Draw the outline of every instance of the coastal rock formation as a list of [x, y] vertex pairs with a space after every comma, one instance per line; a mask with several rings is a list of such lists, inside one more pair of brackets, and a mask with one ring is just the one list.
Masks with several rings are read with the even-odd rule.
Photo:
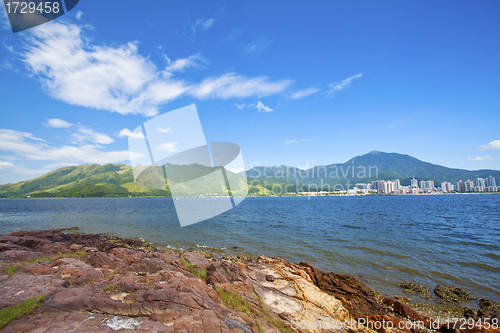
[[[85, 234], [65, 234], [59, 230], [19, 232], [0, 236], [0, 311], [40, 296], [46, 295], [35, 311], [9, 323], [2, 330], [6, 332], [106, 332], [119, 331], [156, 332], [332, 332], [341, 331], [349, 323], [348, 332], [376, 332], [384, 333], [409, 330], [371, 327], [370, 323], [384, 321], [397, 324], [407, 320], [418, 320], [423, 318], [409, 307], [391, 299], [378, 303], [373, 292], [353, 276], [322, 272], [308, 263], [294, 264], [280, 258], [259, 257], [249, 262], [232, 262], [215, 255], [211, 260], [197, 253], [186, 252], [181, 255], [163, 253], [137, 239], [120, 239], [112, 236]], [[388, 305], [396, 311], [387, 312]], [[364, 320], [365, 325], [360, 325], [358, 320]]]
[[374, 292], [365, 285], [357, 278], [351, 275], [348, 275], [322, 272], [315, 267], [308, 263], [300, 263], [300, 265], [308, 269], [309, 274], [314, 282], [322, 291], [339, 299], [343, 304], [352, 314], [356, 319], [378, 314], [385, 314], [384, 311], [375, 298]]

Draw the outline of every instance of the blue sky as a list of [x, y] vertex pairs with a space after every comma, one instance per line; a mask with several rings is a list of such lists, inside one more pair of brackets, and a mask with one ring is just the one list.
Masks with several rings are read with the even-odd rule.
[[500, 3], [496, 1], [327, 1], [310, 4], [302, 1], [198, 2], [149, 1], [147, 7], [136, 1], [112, 0], [101, 2], [82, 0], [74, 10], [50, 23], [16, 34], [10, 31], [4, 8], [1, 9], [0, 82], [0, 184], [33, 178], [61, 166], [89, 163], [129, 163], [127, 133], [154, 116], [195, 103], [207, 141], [235, 142], [241, 147], [246, 166], [259, 165], [292, 165], [300, 167], [344, 162], [352, 157], [375, 150], [408, 154], [428, 162], [464, 169], [500, 169]]

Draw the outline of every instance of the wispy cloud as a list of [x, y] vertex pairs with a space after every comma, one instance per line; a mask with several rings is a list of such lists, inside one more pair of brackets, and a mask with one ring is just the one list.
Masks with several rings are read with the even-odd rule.
[[48, 127], [57, 128], [69, 128], [74, 125], [66, 121], [61, 119], [47, 119], [46, 123], [44, 123], [44, 126]]
[[491, 141], [490, 143], [483, 145], [478, 148], [481, 150], [493, 150], [500, 149], [500, 140], [494, 140], [496, 141]]
[[468, 156], [468, 160], [472, 161], [476, 161], [491, 160], [495, 158], [492, 157], [487, 155], [485, 156], [481, 156], [483, 157], [478, 156], [473, 158], [469, 157]]
[[129, 128], [125, 128], [121, 130], [118, 135], [120, 137], [128, 137], [140, 139], [144, 138], [144, 136], [142, 132], [133, 132], [128, 129]]
[[166, 56], [165, 57], [168, 63], [168, 65], [165, 69], [164, 74], [168, 76], [172, 75], [174, 72], [185, 71], [187, 68], [192, 67], [200, 67], [200, 61], [205, 61], [201, 56], [200, 54], [196, 54], [190, 56], [172, 61]]
[[294, 143], [298, 143], [298, 141], [296, 140], [289, 140], [283, 143], [286, 145]]
[[289, 97], [291, 99], [292, 99], [296, 100], [301, 99], [316, 93], [319, 92], [319, 88], [312, 87], [310, 88], [309, 88], [296, 92]]
[[258, 112], [270, 112], [274, 111], [274, 109], [270, 109], [272, 108], [266, 106], [259, 100], [256, 105], [255, 107], [258, 109]]
[[242, 54], [256, 57], [261, 55], [268, 49], [272, 46], [273, 42], [272, 40], [267, 40], [266, 38], [262, 37], [258, 37], [242, 47], [241, 50]]
[[5, 167], [9, 167], [14, 166], [14, 164], [10, 162], [2, 161], [0, 161], [0, 169], [4, 169]]
[[238, 109], [242, 109], [250, 107], [253, 107], [257, 109], [259, 113], [260, 112], [271, 112], [275, 110], [267, 106], [265, 106], [260, 100], [256, 103], [250, 104], [244, 104], [238, 105], [240, 104], [235, 104], [235, 105]]
[[171, 128], [169, 127], [165, 128], [159, 127], [157, 129], [158, 132], [163, 133], [168, 133], [172, 132]]
[[212, 27], [215, 22], [215, 19], [211, 18], [210, 19], [204, 20], [205, 21], [201, 20], [201, 23], [199, 19], [197, 22], [200, 22], [201, 29], [202, 31], [206, 31], [207, 30], [211, 27]]
[[116, 163], [129, 160], [130, 155], [128, 150], [118, 151], [103, 151], [103, 147], [98, 144], [66, 145], [53, 145], [42, 142], [32, 134], [27, 132], [22, 132], [6, 129], [0, 129], [0, 151], [9, 152], [15, 154], [15, 156], [22, 157], [28, 160], [37, 161], [51, 161], [51, 167], [63, 166], [86, 163]]
[[207, 19], [198, 19], [195, 23], [191, 25], [191, 29], [190, 33], [187, 37], [191, 39], [191, 40], [195, 40], [194, 39], [198, 30], [205, 31], [206, 31], [210, 28], [215, 24], [215, 20], [214, 18], [211, 18]]
[[178, 150], [177, 147], [178, 142], [166, 142], [168, 143], [163, 143], [157, 147], [155, 148], [158, 150], [168, 152], [174, 152]]
[[192, 89], [191, 94], [196, 97], [201, 99], [214, 98], [228, 99], [255, 96], [266, 96], [275, 94], [281, 92], [287, 88], [292, 82], [288, 80], [274, 81], [270, 81], [268, 77], [263, 77], [249, 78], [238, 75], [235, 73], [228, 73], [219, 77], [206, 79]]
[[84, 13], [82, 11], [78, 10], [76, 13], [75, 17], [77, 18], [75, 19], [80, 19], [83, 15]]
[[[86, 27], [62, 22], [51, 22], [30, 30], [31, 34], [26, 34], [24, 53], [22, 55], [23, 60], [34, 76], [42, 82], [51, 96], [68, 104], [126, 114], [141, 114], [147, 116], [154, 116], [158, 114], [158, 107], [186, 95], [201, 99], [217, 98], [225, 99], [255, 96], [266, 96], [282, 92], [291, 84], [290, 80], [273, 81], [267, 77], [246, 77], [233, 73], [226, 73], [219, 76], [206, 78], [199, 83], [188, 83], [181, 79], [174, 78], [172, 73], [181, 72], [190, 67], [198, 67], [202, 58], [198, 54], [173, 61], [168, 58], [169, 64], [163, 71], [157, 69], [150, 59], [139, 54], [137, 43], [133, 42], [121, 45], [107, 46], [97, 46], [91, 44], [92, 39], [85, 36]], [[214, 22], [204, 21], [203, 26], [211, 26]]]
[[88, 128], [81, 124], [73, 124], [61, 119], [54, 118], [52, 119], [47, 119], [43, 125], [47, 127], [54, 128], [65, 129], [74, 128], [70, 136], [74, 142], [82, 143], [83, 142], [88, 142], [100, 144], [109, 144], [115, 141], [106, 134], [100, 133]]
[[336, 83], [331, 83], [328, 85], [329, 87], [327, 94], [331, 96], [340, 91], [351, 84], [352, 81], [358, 78], [362, 77], [362, 73], [346, 78], [339, 83], [335, 82]]
[[80, 125], [75, 133], [70, 134], [76, 141], [80, 143], [84, 142], [88, 142], [100, 144], [109, 144], [115, 141], [114, 140], [114, 139], [105, 134], [97, 132], [82, 125]]

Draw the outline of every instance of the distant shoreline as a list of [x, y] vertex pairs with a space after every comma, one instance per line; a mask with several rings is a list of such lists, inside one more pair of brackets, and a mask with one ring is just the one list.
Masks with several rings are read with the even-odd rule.
[[[294, 194], [286, 195], [272, 195], [252, 196], [248, 196], [244, 198], [274, 198], [297, 197], [309, 198], [312, 197], [375, 197], [380, 196], [384, 197], [399, 196], [427, 196], [450, 195], [496, 195], [500, 194], [500, 192], [481, 192], [477, 193], [470, 192], [466, 193], [430, 193], [408, 194], [341, 194], [319, 195], [298, 195]], [[113, 197], [108, 197], [34, 197], [36, 198], [28, 197], [16, 197], [0, 198], [0, 200], [4, 199], [133, 199], [156, 198], [168, 198], [173, 199], [175, 198], [164, 196], [153, 196], [131, 197], [130, 198], [125, 196], [121, 197]], [[219, 196], [221, 197], [181, 197], [177, 199], [181, 199], [196, 198], [200, 199], [205, 198], [205, 199], [212, 198], [228, 198], [227, 196], [225, 197]]]

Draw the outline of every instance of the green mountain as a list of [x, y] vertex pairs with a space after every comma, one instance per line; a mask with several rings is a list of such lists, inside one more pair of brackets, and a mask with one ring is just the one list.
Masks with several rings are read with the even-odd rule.
[[[86, 165], [65, 167], [55, 170], [37, 178], [12, 184], [0, 185], [0, 198], [12, 197], [96, 197], [151, 196], [170, 196], [172, 188], [175, 195], [192, 196], [202, 193], [213, 195], [226, 195], [228, 190], [224, 182], [213, 173], [219, 169], [196, 164], [186, 165], [145, 166], [135, 183], [132, 167], [122, 164]], [[240, 195], [248, 189], [250, 194], [267, 194], [287, 192], [345, 189], [359, 183], [369, 182], [379, 179], [390, 180], [399, 179], [403, 185], [410, 185], [410, 179], [414, 177], [420, 180], [433, 180], [438, 184], [444, 181], [451, 182], [493, 176], [500, 180], [500, 171], [492, 170], [479, 170], [473, 171], [448, 168], [422, 161], [407, 155], [374, 151], [367, 154], [355, 157], [344, 163], [319, 166], [304, 170], [296, 167], [286, 166], [255, 167], [247, 171], [248, 185], [243, 178], [227, 170], [224, 171], [224, 176], [230, 184], [233, 195]], [[167, 187], [163, 189], [165, 171], [168, 176]], [[211, 175], [201, 180], [200, 176]]]
[[[200, 193], [212, 195], [227, 195], [228, 191], [225, 182], [217, 182], [215, 172], [220, 168], [212, 168], [196, 164], [188, 165], [165, 165], [165, 170], [169, 176], [167, 182], [164, 176], [164, 168], [155, 166], [144, 167], [135, 183], [132, 167], [122, 164], [108, 164], [104, 165], [92, 164], [66, 167], [55, 170], [37, 178], [12, 184], [0, 185], [0, 198], [13, 197], [66, 197], [115, 197], [138, 196], [171, 196], [170, 188], [175, 188], [177, 196], [196, 196]], [[225, 170], [225, 177], [229, 182], [235, 195], [247, 189], [246, 181], [240, 176]], [[192, 180], [210, 174], [212, 178], [203, 179], [197, 182]]]
[[460, 180], [472, 180], [479, 177], [486, 178], [490, 175], [500, 179], [500, 171], [494, 170], [478, 170], [474, 171], [448, 168], [422, 161], [408, 155], [393, 153], [387, 153], [375, 151], [355, 157], [344, 163], [319, 166], [307, 169], [285, 166], [261, 167], [254, 167], [246, 172], [250, 184], [263, 186], [269, 189], [273, 186], [288, 186], [288, 190], [293, 188], [306, 191], [309, 187], [313, 190], [318, 189], [340, 189], [351, 188], [357, 183], [364, 183], [376, 180], [390, 180], [399, 179], [402, 185], [409, 185], [412, 178], [420, 180], [433, 180], [438, 184], [444, 181], [455, 183]]

